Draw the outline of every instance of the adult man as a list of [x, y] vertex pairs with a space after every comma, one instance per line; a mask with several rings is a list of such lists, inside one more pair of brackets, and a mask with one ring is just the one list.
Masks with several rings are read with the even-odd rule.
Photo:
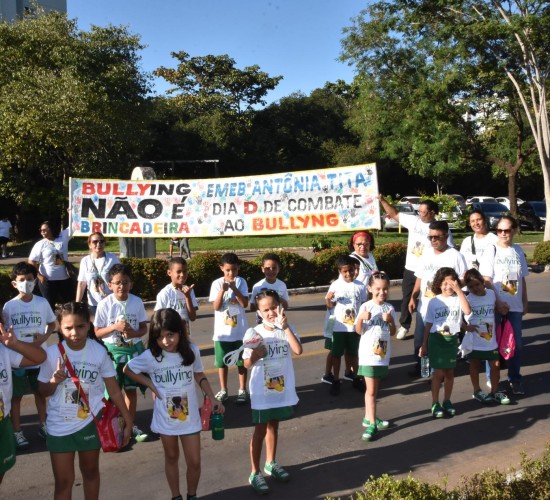
[[[408, 238], [406, 260], [402, 283], [402, 295], [401, 312], [399, 321], [401, 325], [397, 333], [396, 338], [401, 340], [405, 338], [411, 325], [412, 317], [408, 307], [416, 280], [415, 274], [425, 247], [428, 243], [427, 239], [430, 223], [434, 221], [436, 216], [439, 212], [439, 207], [433, 200], [422, 200], [417, 211], [418, 215], [400, 213], [379, 194], [379, 200], [385, 212], [402, 226], [408, 229]], [[454, 247], [453, 237], [449, 231], [447, 243], [449, 247]]]

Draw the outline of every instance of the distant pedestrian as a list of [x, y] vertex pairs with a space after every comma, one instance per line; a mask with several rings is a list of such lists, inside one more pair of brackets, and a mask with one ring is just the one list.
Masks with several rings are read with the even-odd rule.
[[[191, 253], [189, 245], [189, 238], [170, 238], [169, 253], [169, 258], [173, 258], [173, 251], [175, 247], [179, 249], [179, 257], [182, 257], [186, 259], [191, 259]], [[184, 249], [186, 254], [185, 257], [183, 255]]]
[[8, 256], [7, 250], [7, 246], [12, 237], [12, 225], [6, 215], [0, 221], [0, 250], [2, 259]]
[[374, 256], [371, 252], [375, 249], [374, 236], [368, 231], [360, 231], [353, 234], [348, 244], [348, 247], [351, 252], [350, 256], [355, 258], [360, 263], [359, 272], [356, 279], [362, 282], [366, 287], [372, 273], [378, 269]]
[[[282, 266], [281, 261], [278, 255], [274, 253], [268, 253], [263, 255], [262, 260], [261, 270], [264, 275], [263, 279], [253, 285], [250, 300], [250, 311], [256, 311], [255, 296], [262, 291], [267, 289], [274, 290], [278, 293], [281, 302], [281, 306], [286, 310], [289, 306], [289, 296], [286, 284], [281, 280], [277, 278]], [[261, 323], [261, 319], [258, 314], [258, 322]]]
[[479, 263], [484, 253], [488, 248], [492, 248], [494, 244], [498, 241], [498, 237], [493, 233], [489, 232], [488, 220], [486, 214], [479, 210], [472, 210], [468, 215], [469, 224], [474, 234], [465, 238], [461, 244], [460, 251], [465, 257], [468, 269], [479, 269]]

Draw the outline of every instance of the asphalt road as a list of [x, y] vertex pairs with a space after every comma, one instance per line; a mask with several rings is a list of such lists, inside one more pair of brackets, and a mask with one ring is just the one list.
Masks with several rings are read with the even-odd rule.
[[[428, 383], [421, 379], [412, 380], [407, 375], [412, 359], [412, 339], [393, 341], [390, 374], [383, 382], [379, 394], [378, 415], [391, 422], [390, 428], [379, 433], [376, 440], [368, 444], [360, 440], [364, 397], [345, 382], [339, 397], [329, 396], [328, 385], [320, 383], [325, 357], [321, 329], [323, 315], [322, 294], [292, 296], [288, 316], [302, 337], [305, 353], [294, 360], [300, 402], [293, 420], [281, 423], [277, 459], [293, 475], [289, 484], [278, 484], [268, 478], [271, 489], [270, 498], [304, 499], [345, 496], [359, 489], [368, 478], [386, 473], [399, 477], [410, 474], [417, 479], [448, 483], [448, 487], [454, 487], [461, 478], [489, 468], [506, 469], [519, 466], [522, 451], [529, 456], [541, 456], [550, 435], [549, 353], [550, 293], [548, 274], [532, 274], [527, 278], [531, 312], [524, 318], [524, 379], [527, 395], [513, 398], [510, 406], [484, 407], [471, 398], [472, 391], [466, 362], [458, 362], [453, 398], [458, 414], [453, 418], [433, 420], [429, 412], [430, 400]], [[211, 499], [258, 498], [246, 481], [250, 472], [248, 445], [252, 430], [249, 407], [237, 407], [233, 402], [237, 387], [236, 372], [232, 367], [229, 378], [230, 400], [227, 404], [225, 440], [213, 441], [209, 434], [202, 433], [202, 477], [198, 492], [200, 497]], [[128, 451], [117, 454], [101, 454], [102, 499], [165, 499], [171, 497], [164, 475], [162, 446], [158, 440], [136, 444]], [[31, 443], [30, 449], [20, 454], [16, 466], [6, 474], [0, 490], [0, 497], [16, 499], [53, 496], [53, 481], [49, 458], [44, 442], [36, 435], [38, 429], [32, 398], [25, 397], [23, 428]], [[217, 374], [213, 367], [213, 349], [211, 340], [212, 308], [204, 304], [193, 327], [193, 337], [200, 346], [205, 367], [214, 388], [218, 388]], [[151, 415], [152, 402], [149, 395], [138, 401], [137, 424], [148, 430]], [[83, 499], [81, 480], [78, 472], [73, 498]], [[401, 290], [393, 286], [390, 299], [398, 306]], [[184, 463], [180, 467], [184, 486]]]

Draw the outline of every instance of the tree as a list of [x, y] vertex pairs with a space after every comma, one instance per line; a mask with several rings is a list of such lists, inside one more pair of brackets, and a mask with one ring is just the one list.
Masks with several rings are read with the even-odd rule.
[[75, 23], [63, 14], [52, 12], [29, 16], [14, 23], [0, 22], [0, 154], [0, 195], [16, 201], [22, 207], [42, 208], [51, 214], [54, 206], [60, 214], [67, 198], [67, 184], [69, 176], [98, 177], [128, 176], [128, 169], [141, 149], [145, 107], [145, 96], [148, 90], [147, 81], [138, 68], [140, 44], [138, 37], [128, 33], [125, 28], [111, 26], [106, 28], [94, 27], [88, 32], [78, 31]]

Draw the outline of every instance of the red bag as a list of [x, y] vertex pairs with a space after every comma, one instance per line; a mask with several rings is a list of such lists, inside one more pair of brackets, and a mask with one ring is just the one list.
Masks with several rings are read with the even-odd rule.
[[206, 431], [210, 430], [210, 426], [212, 410], [212, 403], [209, 398], [205, 394], [203, 405], [201, 411], [201, 415], [202, 431]]
[[73, 367], [65, 352], [63, 345], [59, 342], [58, 347], [61, 353], [67, 369], [79, 393], [80, 397], [89, 409], [95, 423], [102, 450], [105, 452], [114, 452], [119, 451], [122, 447], [125, 422], [118, 408], [111, 402], [103, 398], [104, 407], [101, 412], [101, 418], [98, 420], [92, 411], [86, 394], [82, 389]]
[[513, 328], [510, 322], [505, 315], [497, 327], [496, 336], [500, 354], [506, 361], [514, 357], [516, 345], [515, 342], [515, 338]]

